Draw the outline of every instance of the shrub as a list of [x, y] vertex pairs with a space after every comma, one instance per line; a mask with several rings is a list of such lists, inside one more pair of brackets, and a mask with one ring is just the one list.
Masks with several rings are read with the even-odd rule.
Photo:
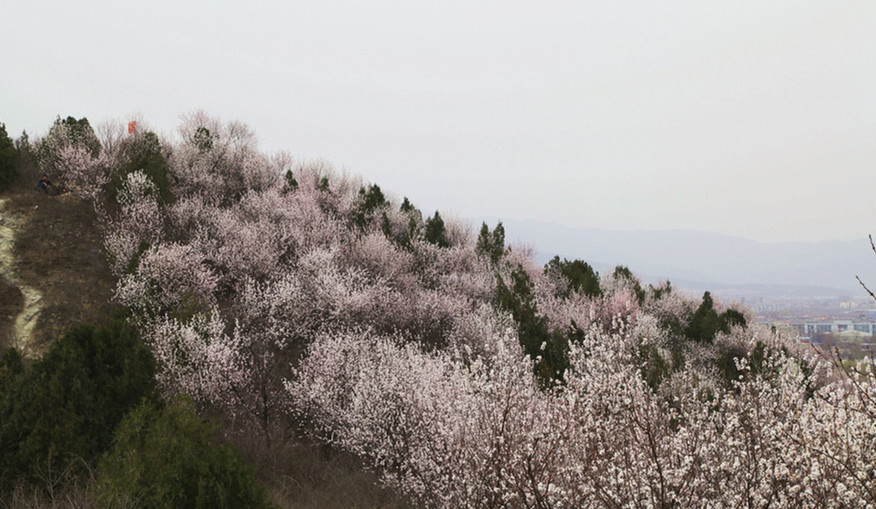
[[589, 297], [597, 297], [602, 295], [603, 293], [599, 283], [599, 274], [588, 263], [578, 260], [569, 261], [564, 258], [561, 262], [559, 256], [556, 256], [545, 265], [545, 273], [552, 273], [560, 275], [568, 282], [569, 289], [575, 291], [579, 292]]
[[168, 163], [163, 154], [160, 142], [156, 134], [150, 130], [142, 134], [138, 133], [121, 144], [119, 166], [116, 173], [110, 181], [109, 192], [110, 198], [115, 199], [119, 191], [123, 187], [126, 176], [140, 170], [146, 175], [155, 187], [156, 200], [161, 206], [175, 201], [171, 191]]
[[37, 144], [36, 151], [40, 166], [43, 171], [54, 174], [59, 172], [57, 167], [59, 155], [63, 149], [71, 146], [83, 149], [92, 159], [99, 155], [101, 147], [98, 139], [88, 120], [84, 117], [78, 120], [69, 115], [66, 119], [57, 118], [47, 134]]
[[389, 203], [385, 198], [378, 185], [370, 185], [367, 190], [364, 186], [360, 188], [357, 207], [353, 215], [353, 222], [359, 229], [364, 231], [378, 210], [384, 209], [388, 207]]
[[510, 312], [517, 326], [518, 337], [524, 353], [528, 355], [536, 362], [535, 369], [543, 384], [549, 385], [551, 381], [561, 377], [567, 365], [568, 337], [560, 332], [550, 333], [546, 318], [538, 313], [533, 282], [521, 265], [510, 273], [510, 286], [505, 284], [501, 277], [497, 277], [495, 304], [499, 309]]
[[436, 211], [433, 217], [426, 220], [425, 225], [424, 239], [428, 242], [443, 248], [449, 247], [449, 243], [446, 237], [445, 226], [444, 222], [439, 213]]
[[74, 326], [55, 342], [43, 358], [37, 361], [28, 369], [23, 368], [20, 357], [15, 350], [7, 351], [0, 362], [0, 444], [0, 486], [20, 478], [26, 481], [34, 481], [52, 471], [60, 472], [82, 460], [89, 463], [110, 446], [113, 430], [126, 412], [144, 398], [154, 394], [154, 359], [129, 328], [116, 323], [113, 327], [96, 329], [88, 325]]
[[505, 230], [500, 220], [492, 233], [489, 231], [489, 227], [483, 222], [476, 244], [476, 252], [481, 256], [489, 258], [493, 264], [498, 263], [504, 252]]
[[201, 420], [195, 412], [193, 400], [182, 395], [167, 405], [145, 402], [128, 414], [119, 426], [113, 447], [101, 463], [101, 471], [97, 487], [98, 507], [183, 508], [247, 508], [270, 507], [264, 488], [257, 483], [250, 467], [245, 463], [236, 448], [218, 443], [213, 425]]
[[731, 326], [740, 326], [745, 328], [747, 324], [744, 315], [740, 312], [731, 308], [726, 310], [720, 314], [714, 309], [713, 299], [708, 291], [703, 294], [702, 302], [694, 314], [685, 332], [687, 338], [693, 341], [703, 343], [712, 343], [715, 337], [718, 332], [729, 333]]

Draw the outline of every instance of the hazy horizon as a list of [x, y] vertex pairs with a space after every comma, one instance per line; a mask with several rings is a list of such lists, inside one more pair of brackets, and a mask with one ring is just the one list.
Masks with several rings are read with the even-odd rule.
[[0, 118], [12, 136], [45, 133], [57, 115], [122, 120], [139, 113], [156, 132], [173, 133], [181, 115], [198, 108], [226, 120], [241, 120], [256, 130], [264, 150], [287, 149], [301, 158], [324, 158], [428, 209], [465, 217], [489, 216], [556, 223], [575, 228], [708, 231], [769, 242], [861, 239], [876, 229], [870, 180], [876, 155], [876, 36], [868, 22], [876, 17], [876, 4], [773, 1], [730, 5], [634, 2], [590, 3], [566, 2], [535, 6], [495, 2], [341, 3], [248, 4], [220, 1], [205, 5], [159, 1], [146, 4], [31, 2], [6, 6], [0, 63], [7, 79], [0, 81]]

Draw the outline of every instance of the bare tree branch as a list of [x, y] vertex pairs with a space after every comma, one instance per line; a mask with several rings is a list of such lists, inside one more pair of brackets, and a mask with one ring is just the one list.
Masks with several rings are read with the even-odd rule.
[[876, 296], [873, 291], [872, 291], [861, 281], [860, 277], [856, 276], [856, 278], [860, 284], [869, 294], [874, 300], [876, 300]]
[[[856, 278], [860, 284], [869, 294], [876, 301], [876, 294], [867, 287], [860, 278], [860, 277], [856, 275]], [[874, 241], [871, 233], [868, 237], [870, 242], [871, 248], [876, 255], [876, 245], [874, 245]]]

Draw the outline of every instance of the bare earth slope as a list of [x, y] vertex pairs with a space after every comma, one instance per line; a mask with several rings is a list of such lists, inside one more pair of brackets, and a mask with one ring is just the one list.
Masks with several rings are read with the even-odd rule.
[[24, 297], [15, 274], [16, 263], [13, 255], [15, 234], [20, 230], [20, 222], [5, 207], [7, 200], [0, 198], [0, 349], [15, 343], [20, 332], [16, 326], [20, 317], [24, 315]]
[[72, 324], [83, 322], [103, 325], [108, 319], [114, 281], [102, 254], [100, 235], [92, 206], [72, 195], [50, 196], [34, 191], [23, 182], [18, 188], [0, 196], [0, 347], [16, 346], [28, 355], [40, 354], [49, 343]]

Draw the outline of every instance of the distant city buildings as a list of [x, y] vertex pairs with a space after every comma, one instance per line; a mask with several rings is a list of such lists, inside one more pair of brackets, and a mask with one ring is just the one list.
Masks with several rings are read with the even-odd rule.
[[783, 335], [794, 337], [801, 341], [830, 348], [837, 348], [842, 358], [872, 363], [876, 349], [876, 310], [872, 299], [858, 299], [844, 298], [820, 299], [779, 300], [761, 299], [752, 307], [756, 314], [758, 322], [772, 327]]
[[790, 323], [791, 327], [801, 336], [814, 336], [818, 334], [836, 334], [848, 336], [872, 336], [876, 331], [876, 321], [855, 321], [851, 319], [826, 319], [814, 321], [799, 321]]

